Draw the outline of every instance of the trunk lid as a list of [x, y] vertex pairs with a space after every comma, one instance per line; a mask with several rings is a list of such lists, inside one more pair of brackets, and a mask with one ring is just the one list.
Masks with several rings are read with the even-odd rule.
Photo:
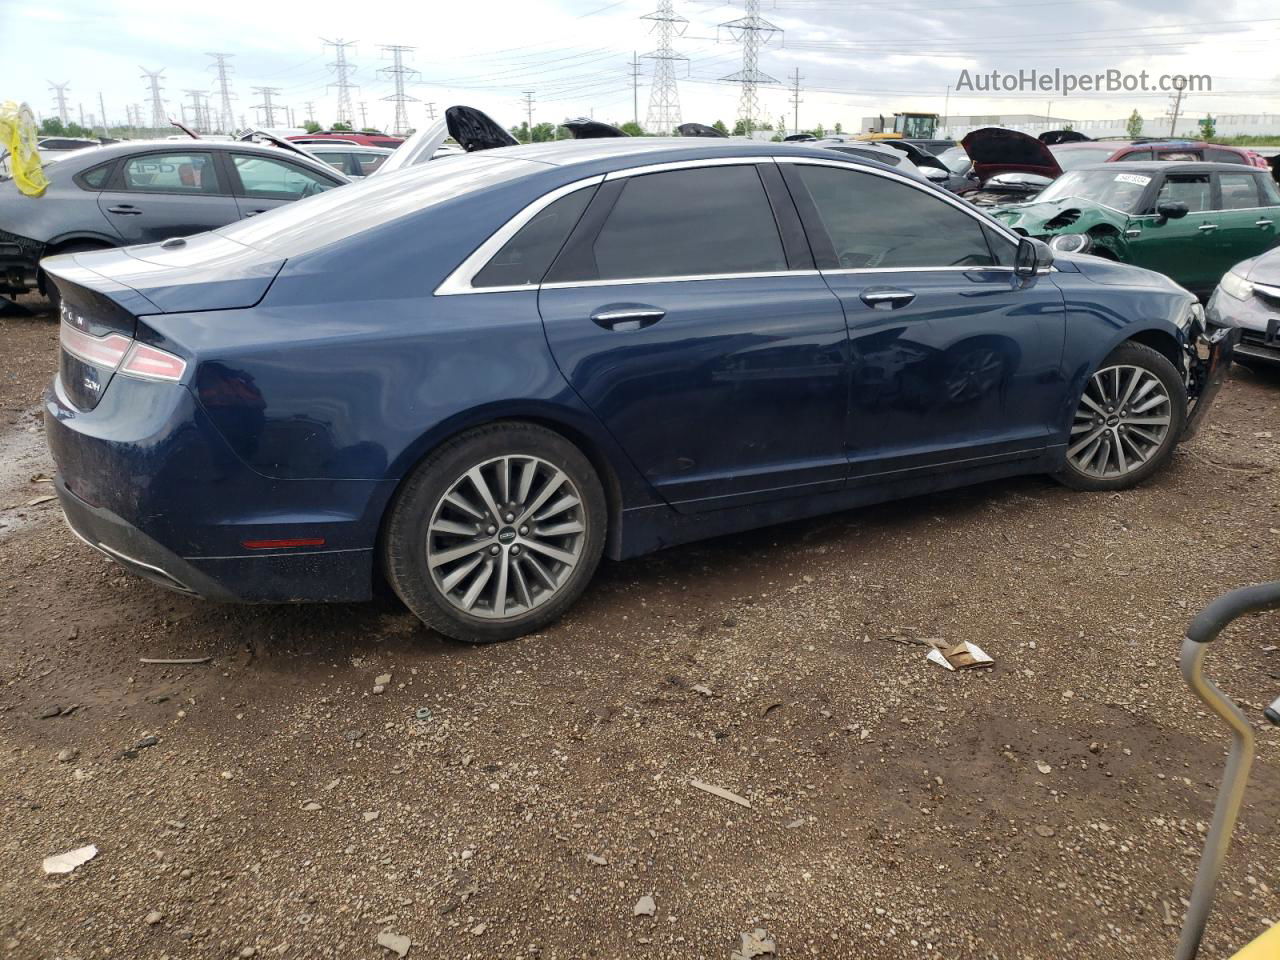
[[190, 312], [250, 307], [260, 300], [285, 262], [211, 232], [183, 240], [125, 248], [48, 257], [41, 265], [61, 296], [60, 379], [66, 398], [82, 411], [95, 408], [137, 333], [138, 317], [169, 312]]
[[151, 313], [192, 312], [250, 307], [260, 301], [285, 261], [211, 231], [188, 238], [175, 238], [161, 243], [51, 257], [41, 264], [62, 290], [64, 281], [86, 286], [110, 298], [136, 315]]
[[1004, 172], [1032, 173], [1055, 178], [1063, 172], [1046, 144], [1031, 136], [1012, 130], [1001, 128], [983, 128], [967, 134], [961, 142], [972, 161], [974, 170], [983, 183], [993, 175]]

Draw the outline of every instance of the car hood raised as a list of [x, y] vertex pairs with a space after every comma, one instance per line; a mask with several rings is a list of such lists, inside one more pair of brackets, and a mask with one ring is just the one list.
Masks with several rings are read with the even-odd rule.
[[1014, 229], [1032, 236], [1050, 235], [1060, 233], [1083, 233], [1100, 224], [1107, 224], [1122, 230], [1128, 218], [1124, 215], [1105, 206], [1078, 197], [1065, 197], [1059, 199], [1001, 206], [991, 211], [992, 215]]
[[1034, 173], [1054, 178], [1062, 174], [1062, 170], [1046, 145], [1035, 138], [1017, 131], [1002, 128], [988, 127], [974, 131], [965, 136], [961, 143], [971, 159], [976, 173], [983, 182], [993, 175], [1003, 172], [1019, 172]]
[[[105, 293], [135, 314], [185, 312], [244, 308], [255, 305], [264, 295], [285, 261], [215, 233], [204, 233], [171, 246], [152, 244], [80, 253], [46, 259], [42, 264], [50, 274], [60, 275], [61, 261], [74, 261], [77, 282]], [[123, 286], [144, 299], [119, 296]]]

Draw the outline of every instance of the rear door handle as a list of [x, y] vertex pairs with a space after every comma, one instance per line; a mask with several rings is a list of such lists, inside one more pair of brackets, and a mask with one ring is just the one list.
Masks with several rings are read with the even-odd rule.
[[1273, 221], [1270, 219], [1260, 219], [1255, 222], [1255, 226], [1262, 228], [1273, 225]]
[[1216, 224], [1208, 223], [1198, 227], [1199, 232], [1211, 232], [1217, 230], [1220, 226]]
[[661, 320], [665, 315], [666, 311], [660, 308], [637, 305], [603, 309], [591, 314], [591, 320], [604, 329], [621, 332], [643, 329]]
[[861, 294], [862, 301], [874, 309], [890, 310], [899, 308], [908, 304], [915, 299], [915, 294], [909, 291], [897, 289], [885, 289], [870, 289]]
[[121, 215], [139, 215], [143, 212], [132, 205], [124, 204], [107, 208], [110, 213]]
[[245, 218], [251, 217], [268, 211], [265, 209], [257, 209], [255, 210], [250, 210], [244, 214]]

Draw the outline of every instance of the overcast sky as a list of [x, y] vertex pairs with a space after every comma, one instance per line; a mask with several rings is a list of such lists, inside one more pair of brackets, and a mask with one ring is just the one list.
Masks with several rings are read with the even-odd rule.
[[[411, 122], [424, 125], [428, 104], [470, 103], [510, 126], [525, 116], [521, 92], [532, 89], [534, 122], [584, 115], [617, 122], [632, 119], [631, 53], [653, 50], [652, 22], [641, 19], [658, 0], [477, 0], [422, 3], [238, 0], [191, 4], [142, 0], [0, 0], [0, 99], [26, 100], [41, 116], [55, 113], [49, 82], [68, 82], [72, 117], [97, 112], [100, 92], [110, 121], [123, 123], [126, 103], [146, 104], [148, 88], [139, 68], [162, 69], [166, 110], [176, 117], [189, 89], [213, 90], [210, 50], [232, 53], [234, 112], [255, 123], [253, 86], [276, 87], [301, 123], [309, 100], [325, 125], [335, 117], [335, 101], [323, 38], [357, 41], [349, 54], [370, 124], [390, 128], [393, 111], [382, 43], [415, 46], [407, 62], [421, 72], [407, 92], [421, 101], [409, 105]], [[1028, 0], [1019, 4], [989, 0], [762, 0], [762, 15], [781, 30], [761, 53], [761, 70], [784, 82], [797, 67], [802, 75], [801, 127], [840, 122], [852, 130], [864, 115], [908, 109], [944, 112], [945, 92], [963, 70], [1061, 69], [1080, 73], [1107, 70], [1209, 73], [1215, 92], [1188, 97], [1189, 115], [1280, 112], [1280, 5], [1273, 0]], [[690, 59], [678, 71], [683, 120], [733, 122], [741, 88], [718, 80], [741, 67], [741, 50], [719, 24], [742, 16], [744, 1], [674, 0], [676, 13], [690, 21], [675, 49]], [[1135, 107], [1148, 119], [1165, 114], [1166, 96], [960, 95], [953, 91], [945, 110], [951, 114], [1046, 112], [1076, 120], [1125, 116]], [[766, 117], [792, 116], [784, 83], [760, 88]], [[648, 109], [650, 62], [643, 59], [638, 94], [641, 123]]]

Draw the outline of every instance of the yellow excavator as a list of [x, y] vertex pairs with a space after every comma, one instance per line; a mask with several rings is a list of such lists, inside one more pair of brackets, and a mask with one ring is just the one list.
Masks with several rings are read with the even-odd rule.
[[934, 139], [941, 118], [935, 113], [900, 112], [893, 115], [891, 128], [887, 129], [886, 118], [881, 114], [872, 129], [864, 132], [854, 139], [861, 140], [910, 139]]

